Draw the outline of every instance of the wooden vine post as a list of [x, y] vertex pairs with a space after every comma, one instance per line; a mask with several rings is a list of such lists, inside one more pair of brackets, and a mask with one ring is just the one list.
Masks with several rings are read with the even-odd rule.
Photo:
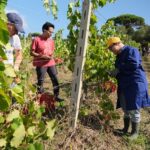
[[91, 10], [91, 5], [92, 7], [90, 0], [84, 0], [83, 4], [82, 5], [82, 14], [80, 27], [80, 31], [78, 39], [76, 55], [75, 61], [75, 65], [73, 75], [73, 79], [74, 79], [72, 83], [71, 100], [71, 115], [70, 113], [71, 121], [71, 127], [73, 127], [75, 129], [77, 125], [78, 116], [79, 112], [80, 102], [82, 87], [82, 77], [85, 60], [87, 46], [88, 41], [89, 29], [90, 22]]

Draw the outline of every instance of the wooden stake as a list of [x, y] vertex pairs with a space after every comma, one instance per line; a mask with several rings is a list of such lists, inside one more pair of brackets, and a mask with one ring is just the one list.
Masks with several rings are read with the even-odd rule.
[[87, 45], [89, 44], [87, 44], [89, 32], [90, 19], [91, 13], [91, 4], [90, 0], [84, 0], [84, 1], [82, 5], [82, 14], [80, 27], [80, 31], [78, 39], [77, 48], [75, 63], [74, 71], [73, 75], [73, 79], [74, 79], [72, 83], [71, 100], [71, 126], [75, 129], [77, 125], [77, 121], [79, 112], [80, 100], [81, 96], [82, 84], [82, 77], [85, 60]]

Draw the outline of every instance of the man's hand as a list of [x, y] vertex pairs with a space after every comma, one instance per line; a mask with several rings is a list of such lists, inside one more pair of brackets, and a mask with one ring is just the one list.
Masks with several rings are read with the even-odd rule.
[[52, 58], [52, 57], [47, 55], [42, 55], [40, 58], [47, 60], [53, 59]]

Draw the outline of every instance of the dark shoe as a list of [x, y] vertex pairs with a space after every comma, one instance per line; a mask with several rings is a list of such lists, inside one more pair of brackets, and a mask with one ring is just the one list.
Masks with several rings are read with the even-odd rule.
[[44, 88], [42, 86], [38, 86], [37, 84], [37, 93], [41, 93], [40, 94], [44, 93]]
[[64, 99], [57, 97], [54, 99], [58, 102], [63, 102], [64, 100]]
[[138, 138], [139, 134], [139, 127], [140, 123], [138, 123], [132, 122], [132, 128], [131, 135], [129, 137], [130, 140], [136, 140]]

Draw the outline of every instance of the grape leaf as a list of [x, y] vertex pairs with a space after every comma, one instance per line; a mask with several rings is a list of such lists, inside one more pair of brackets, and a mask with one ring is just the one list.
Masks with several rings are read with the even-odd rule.
[[22, 142], [25, 136], [25, 132], [26, 134], [25, 129], [25, 128], [23, 124], [21, 124], [15, 131], [13, 134], [13, 137], [10, 143], [12, 147], [18, 148], [18, 147]]
[[20, 118], [20, 114], [18, 110], [16, 110], [12, 111], [8, 116], [7, 115], [6, 122], [10, 122], [14, 119], [16, 118]]
[[0, 147], [5, 147], [7, 142], [6, 143], [6, 139], [0, 139]]
[[56, 122], [56, 120], [54, 119], [52, 120], [46, 123], [48, 124], [46, 125], [47, 131], [47, 135], [51, 140], [53, 138], [56, 128], [55, 126]]

